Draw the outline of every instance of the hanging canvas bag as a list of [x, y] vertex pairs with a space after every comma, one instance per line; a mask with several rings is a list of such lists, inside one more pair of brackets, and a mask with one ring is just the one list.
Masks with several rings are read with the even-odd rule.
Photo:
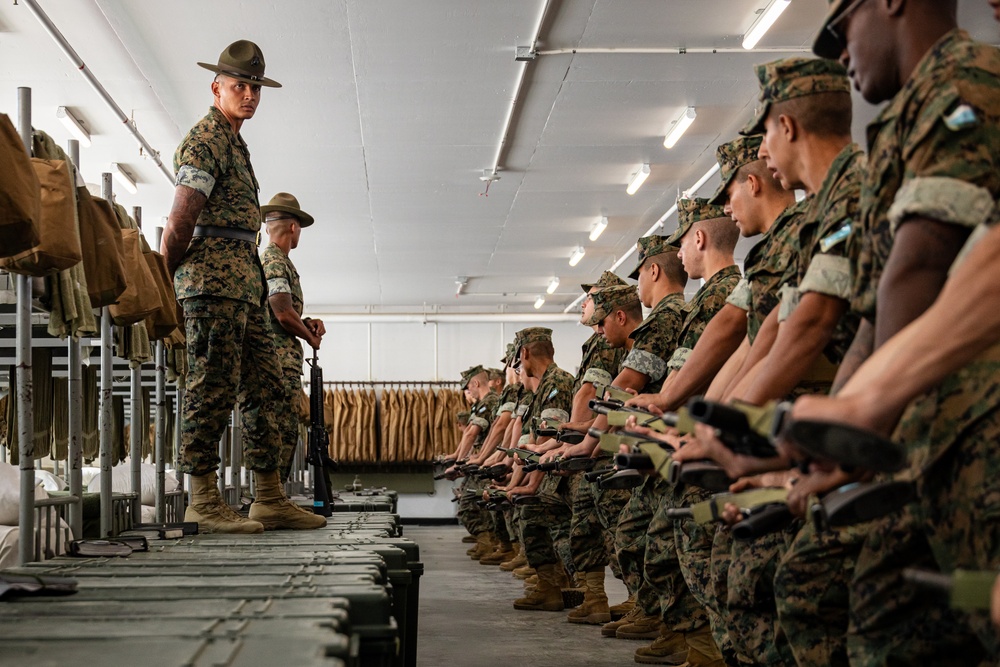
[[116, 299], [127, 289], [127, 280], [123, 261], [124, 247], [121, 231], [110, 204], [105, 200], [92, 197], [86, 187], [79, 187], [77, 191], [81, 243], [84, 269], [91, 306], [97, 308], [115, 303]]
[[39, 243], [38, 225], [41, 218], [40, 186], [23, 143], [8, 116], [0, 113], [0, 173], [4, 174], [0, 182], [0, 257], [10, 257], [32, 248]]
[[141, 232], [136, 229], [122, 229], [121, 232], [125, 251], [123, 256], [125, 268], [129, 279], [126, 290], [119, 296], [117, 303], [110, 306], [110, 312], [115, 324], [121, 326], [133, 324], [144, 320], [160, 307], [161, 303], [159, 292], [143, 254]]

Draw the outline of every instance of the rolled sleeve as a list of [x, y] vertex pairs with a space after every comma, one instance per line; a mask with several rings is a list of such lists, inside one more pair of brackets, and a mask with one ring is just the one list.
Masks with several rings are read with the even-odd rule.
[[469, 423], [470, 426], [476, 426], [485, 431], [489, 428], [490, 424], [485, 418], [478, 416], [470, 416]]
[[751, 303], [751, 292], [749, 282], [743, 277], [727, 298], [726, 303], [730, 304], [744, 311], [749, 311]]
[[286, 277], [275, 277], [267, 279], [268, 296], [274, 296], [278, 294], [292, 294], [292, 291], [290, 283]]
[[182, 185], [191, 188], [204, 195], [206, 199], [210, 197], [215, 186], [216, 180], [211, 174], [207, 172], [190, 165], [182, 165], [178, 171], [176, 176], [175, 185], [180, 186]]
[[847, 257], [825, 254], [819, 254], [814, 256], [799, 287], [799, 293], [815, 292], [848, 301], [852, 295], [852, 277], [851, 260]]
[[682, 347], [678, 347], [674, 352], [667, 364], [668, 370], [671, 371], [676, 371], [681, 369], [686, 362], [693, 350], [690, 348]]
[[569, 421], [569, 414], [564, 409], [549, 408], [542, 411], [541, 416], [542, 420], [561, 423]]
[[899, 189], [889, 210], [888, 217], [894, 233], [900, 224], [910, 217], [915, 216], [924, 217], [944, 223], [973, 228], [989, 221], [994, 210], [994, 200], [987, 189], [966, 181], [947, 177], [917, 177], [909, 180]]
[[622, 364], [623, 368], [629, 368], [647, 376], [650, 381], [657, 382], [665, 376], [667, 369], [667, 362], [661, 358], [650, 352], [643, 350], [633, 348], [628, 355]]

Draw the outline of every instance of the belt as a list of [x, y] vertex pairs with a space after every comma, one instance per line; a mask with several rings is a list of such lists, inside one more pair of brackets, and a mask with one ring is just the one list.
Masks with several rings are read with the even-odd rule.
[[217, 226], [201, 225], [196, 225], [193, 232], [193, 236], [234, 239], [254, 244], [259, 247], [261, 236], [259, 231], [255, 232], [250, 230]]

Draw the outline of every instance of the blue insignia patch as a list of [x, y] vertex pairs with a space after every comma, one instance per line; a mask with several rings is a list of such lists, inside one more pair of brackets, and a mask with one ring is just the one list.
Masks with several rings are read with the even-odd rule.
[[978, 124], [978, 118], [973, 108], [967, 104], [961, 104], [943, 119], [947, 128], [954, 132], [974, 126]]
[[846, 239], [851, 235], [853, 228], [851, 222], [849, 221], [836, 231], [820, 240], [820, 247], [822, 252], [827, 252], [838, 244]]

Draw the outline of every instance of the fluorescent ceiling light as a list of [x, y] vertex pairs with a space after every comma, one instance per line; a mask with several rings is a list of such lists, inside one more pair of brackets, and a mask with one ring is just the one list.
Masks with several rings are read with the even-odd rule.
[[669, 149], [674, 146], [695, 120], [697, 114], [695, 107], [689, 105], [685, 110], [674, 122], [673, 126], [666, 135], [663, 144], [665, 148]]
[[749, 50], [754, 48], [760, 40], [774, 24], [778, 18], [790, 4], [791, 0], [771, 0], [770, 4], [761, 12], [758, 15], [756, 19], [744, 36], [742, 43], [743, 48]]
[[596, 241], [608, 226], [608, 219], [606, 216], [602, 216], [594, 225], [589, 236], [590, 241]]
[[67, 107], [61, 106], [56, 109], [56, 116], [63, 124], [73, 137], [79, 141], [82, 146], [86, 147], [90, 147], [92, 143], [90, 133], [84, 128], [82, 124], [71, 112]]
[[650, 175], [650, 167], [648, 163], [644, 163], [633, 176], [628, 185], [626, 190], [629, 195], [634, 195]]
[[560, 282], [558, 277], [553, 277], [548, 286], [546, 290], [547, 294], [553, 294], [558, 287]]
[[585, 250], [582, 246], [578, 246], [573, 252], [569, 260], [569, 265], [574, 268], [582, 259], [585, 255]]
[[534, 303], [534, 307], [536, 310], [541, 308], [544, 304], [545, 300], [544, 296], [540, 295], [536, 298], [536, 299]]
[[111, 171], [116, 180], [129, 192], [132, 194], [137, 194], [137, 185], [133, 177], [117, 162], [113, 162], [111, 165]]

